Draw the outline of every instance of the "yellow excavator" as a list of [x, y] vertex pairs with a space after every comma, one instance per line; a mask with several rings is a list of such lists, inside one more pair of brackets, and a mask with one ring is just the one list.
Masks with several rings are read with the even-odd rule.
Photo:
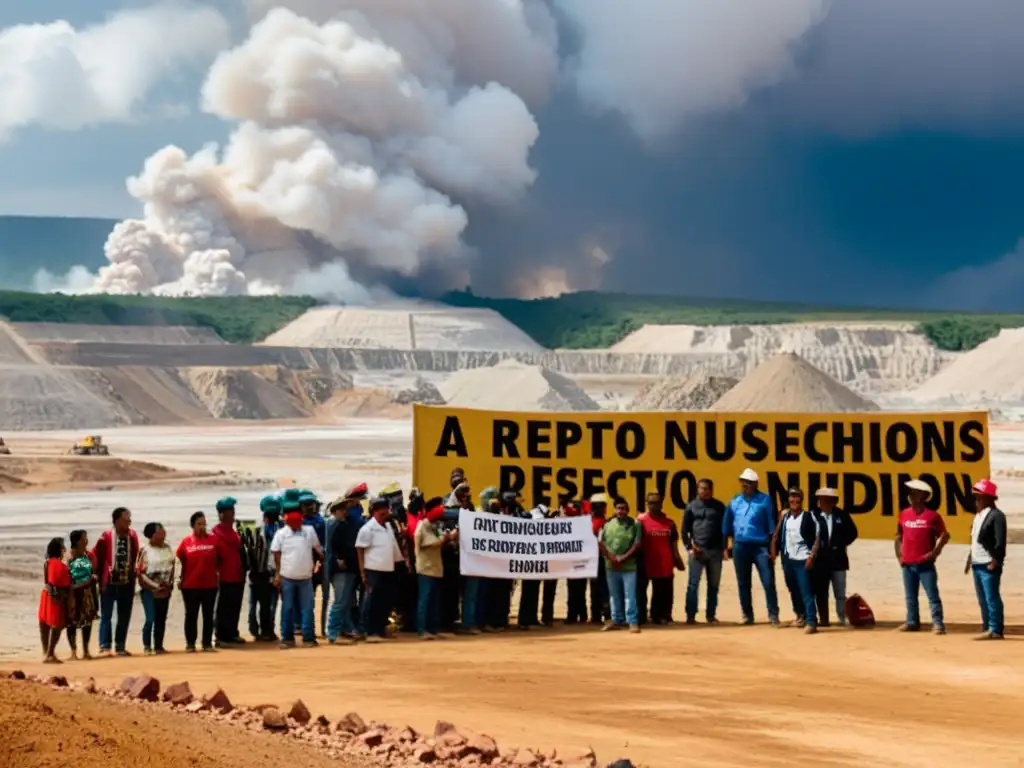
[[91, 435], [83, 438], [68, 452], [72, 455], [83, 456], [97, 455], [98, 456], [109, 456], [109, 450], [107, 446], [103, 444], [101, 436], [95, 435]]

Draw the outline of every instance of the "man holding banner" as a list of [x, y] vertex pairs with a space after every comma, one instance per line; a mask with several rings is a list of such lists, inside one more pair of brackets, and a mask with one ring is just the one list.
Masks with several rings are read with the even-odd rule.
[[772, 626], [779, 626], [779, 611], [774, 572], [774, 560], [770, 553], [770, 543], [776, 527], [777, 515], [770, 497], [758, 489], [759, 476], [754, 470], [747, 468], [740, 474], [741, 492], [732, 499], [726, 508], [723, 525], [727, 557], [731, 554], [734, 561], [743, 620], [743, 624], [750, 625], [755, 622], [752, 601], [752, 569], [756, 567], [765, 593], [769, 620]]

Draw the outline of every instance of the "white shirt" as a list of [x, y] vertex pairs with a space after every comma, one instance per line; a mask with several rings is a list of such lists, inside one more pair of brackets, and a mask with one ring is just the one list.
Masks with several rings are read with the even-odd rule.
[[311, 579], [314, 565], [313, 551], [319, 550], [319, 541], [315, 530], [310, 526], [303, 525], [297, 532], [286, 526], [275, 533], [271, 546], [271, 553], [280, 553], [281, 557], [280, 568], [280, 575], [284, 578], [295, 580]]
[[785, 546], [785, 551], [788, 558], [792, 560], [806, 560], [810, 555], [810, 551], [801, 534], [802, 520], [806, 512], [802, 512], [798, 515], [794, 516], [787, 512], [784, 524]]
[[992, 562], [992, 557], [988, 552], [978, 541], [979, 532], [985, 519], [992, 509], [988, 507], [975, 515], [972, 523], [971, 542], [971, 559], [972, 563], [982, 565]]
[[368, 570], [386, 572], [394, 572], [396, 562], [402, 562], [404, 558], [398, 544], [391, 527], [387, 525], [382, 525], [372, 518], [359, 529], [355, 545], [357, 549], [365, 551], [364, 558], [364, 568]]

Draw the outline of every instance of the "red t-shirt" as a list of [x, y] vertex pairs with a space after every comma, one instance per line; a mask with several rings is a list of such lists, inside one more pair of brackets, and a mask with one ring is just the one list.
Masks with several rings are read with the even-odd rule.
[[220, 559], [220, 547], [216, 536], [208, 534], [200, 539], [193, 534], [189, 534], [180, 544], [176, 554], [182, 564], [182, 587], [188, 589], [214, 589], [218, 587], [218, 567]]
[[924, 563], [932, 551], [939, 537], [946, 532], [946, 527], [942, 516], [933, 510], [927, 508], [919, 514], [915, 512], [913, 508], [906, 508], [900, 512], [898, 531], [902, 536], [901, 563], [905, 565], [914, 565]]
[[242, 567], [241, 550], [241, 538], [234, 526], [220, 523], [213, 528], [213, 533], [217, 538], [222, 550], [220, 564], [220, 581], [226, 583], [240, 583], [244, 581], [244, 575]]
[[673, 576], [674, 562], [672, 554], [672, 547], [677, 534], [675, 524], [666, 516], [662, 516], [657, 520], [648, 513], [642, 513], [638, 519], [643, 529], [642, 552], [644, 569], [648, 578], [664, 578]]

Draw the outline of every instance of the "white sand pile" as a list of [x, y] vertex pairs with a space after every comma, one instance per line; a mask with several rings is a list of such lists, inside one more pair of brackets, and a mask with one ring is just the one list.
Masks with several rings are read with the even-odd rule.
[[209, 328], [182, 326], [125, 326], [46, 323], [17, 323], [12, 326], [21, 337], [32, 343], [52, 341], [77, 342], [88, 342], [191, 345], [198, 344], [227, 344], [214, 330]]
[[525, 365], [514, 360], [506, 360], [493, 367], [470, 369], [454, 373], [443, 382], [438, 390], [449, 405], [489, 409], [514, 410], [576, 411], [599, 410], [599, 406], [574, 382], [562, 375], [541, 367]]
[[126, 423], [114, 403], [96, 394], [76, 378], [75, 372], [46, 366], [2, 366], [0, 370], [0, 432], [14, 430], [45, 430], [102, 428]]
[[703, 368], [712, 359], [720, 362], [710, 372], [742, 377], [778, 353], [793, 352], [838, 381], [863, 392], [902, 390], [920, 385], [957, 355], [940, 350], [906, 323], [829, 322], [764, 325], [703, 326], [685, 325], [646, 325], [611, 348], [613, 352], [641, 354], [661, 353], [690, 356]]
[[1024, 406], [1024, 328], [1018, 329], [1004, 329], [996, 336], [955, 360], [910, 394], [913, 399], [922, 402], [946, 403], [960, 407], [991, 406]]
[[644, 387], [636, 396], [630, 406], [630, 411], [696, 411], [708, 409], [739, 382], [735, 378], [710, 375], [706, 373], [700, 373], [690, 376], [672, 377], [659, 380]]
[[716, 411], [806, 412], [821, 413], [878, 410], [878, 406], [853, 392], [795, 354], [785, 353], [776, 356], [759, 366], [718, 400], [710, 409]]
[[272, 346], [380, 349], [404, 350], [509, 351], [539, 352], [543, 349], [517, 327], [494, 311], [479, 309], [465, 309], [424, 303], [404, 302], [393, 306], [380, 306], [372, 308], [322, 307], [309, 310], [290, 324], [268, 337], [262, 344]]
[[257, 420], [266, 419], [287, 419], [307, 417], [310, 413], [294, 395], [282, 389], [252, 369], [201, 367], [181, 369], [192, 390], [214, 418]]

